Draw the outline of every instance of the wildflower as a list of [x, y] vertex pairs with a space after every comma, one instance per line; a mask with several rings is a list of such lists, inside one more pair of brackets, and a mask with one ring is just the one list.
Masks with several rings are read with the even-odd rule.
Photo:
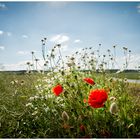
[[80, 125], [80, 131], [84, 132], [85, 130], [85, 126], [84, 125]]
[[127, 82], [127, 78], [124, 78], [124, 82]]
[[84, 78], [83, 80], [87, 83], [91, 85], [94, 85], [95, 83], [93, 79], [91, 78]]
[[50, 110], [49, 107], [48, 107], [44, 108], [44, 109], [46, 113]]
[[25, 85], [23, 84], [25, 83], [23, 79], [20, 84], [23, 85]]
[[31, 106], [29, 107], [33, 107], [33, 104], [32, 103], [28, 103], [27, 102], [26, 107]]
[[72, 60], [72, 61], [76, 59], [73, 57], [71, 57], [70, 60]]
[[128, 48], [124, 47], [122, 48], [127, 51]]
[[92, 90], [90, 93], [88, 100], [89, 105], [94, 108], [99, 108], [104, 106], [104, 104], [108, 97], [107, 92], [103, 89], [94, 89], [96, 90]]
[[110, 113], [113, 114], [117, 113], [118, 109], [117, 104], [114, 102], [113, 102], [110, 107]]
[[18, 80], [14, 80], [14, 83], [17, 84], [18, 84]]
[[57, 44], [58, 48], [62, 47], [61, 46], [61, 44]]
[[32, 101], [36, 98], [33, 97], [30, 97], [29, 100]]
[[83, 99], [83, 102], [86, 103], [88, 101], [85, 99]]
[[39, 111], [34, 111], [32, 114], [33, 116], [37, 114], [38, 112]]
[[58, 85], [53, 88], [52, 87], [52, 92], [57, 96], [59, 96], [63, 91], [63, 87], [62, 86], [58, 84]]
[[67, 113], [65, 112], [67, 111], [63, 111], [62, 114], [62, 118], [64, 121], [68, 121], [69, 119], [69, 117]]
[[116, 99], [116, 98], [112, 96], [112, 97], [109, 98], [109, 101], [115, 101]]
[[13, 81], [10, 82], [13, 86], [15, 82]]
[[66, 63], [68, 66], [69, 67], [73, 66], [73, 63]]
[[70, 127], [68, 124], [64, 124], [63, 123], [62, 128], [67, 129], [71, 128]]

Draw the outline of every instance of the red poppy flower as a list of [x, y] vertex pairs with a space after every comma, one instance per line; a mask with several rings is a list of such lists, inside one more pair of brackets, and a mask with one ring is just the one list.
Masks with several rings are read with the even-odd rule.
[[88, 102], [91, 107], [95, 108], [99, 108], [104, 106], [104, 104], [108, 97], [107, 92], [103, 89], [94, 89], [96, 90], [92, 90], [90, 93], [89, 97], [88, 98]]
[[85, 126], [81, 124], [80, 127], [80, 131], [83, 131], [81, 132], [85, 131]]
[[58, 85], [52, 88], [52, 92], [57, 96], [59, 96], [63, 91], [63, 87], [62, 86], [58, 84]]
[[91, 85], [94, 85], [95, 83], [93, 79], [91, 78], [84, 78], [83, 80], [87, 83]]

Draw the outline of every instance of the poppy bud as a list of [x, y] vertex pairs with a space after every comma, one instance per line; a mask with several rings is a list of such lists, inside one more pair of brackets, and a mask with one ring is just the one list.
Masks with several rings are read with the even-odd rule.
[[91, 85], [94, 85], [95, 83], [93, 79], [91, 78], [84, 78], [83, 80], [87, 83]]
[[80, 125], [80, 131], [84, 132], [85, 130], [85, 126], [84, 125]]
[[128, 126], [128, 130], [131, 131], [133, 130], [134, 126], [134, 124], [132, 123]]
[[112, 97], [109, 98], [109, 101], [115, 101], [116, 99], [116, 98], [112, 96]]
[[118, 109], [117, 104], [114, 102], [113, 102], [110, 107], [110, 113], [113, 114], [117, 113]]
[[62, 118], [64, 121], [68, 121], [69, 119], [69, 117], [67, 113], [65, 112], [67, 111], [63, 111], [62, 114]]

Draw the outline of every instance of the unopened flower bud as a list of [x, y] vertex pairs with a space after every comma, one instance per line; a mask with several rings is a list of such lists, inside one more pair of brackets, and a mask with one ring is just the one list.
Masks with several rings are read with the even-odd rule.
[[65, 121], [68, 121], [69, 119], [69, 117], [67, 113], [65, 112], [67, 111], [63, 111], [62, 115], [62, 119]]
[[110, 113], [113, 114], [117, 113], [118, 109], [118, 107], [116, 103], [114, 102], [113, 102], [110, 107]]
[[84, 132], [85, 130], [85, 126], [84, 125], [80, 125], [80, 131]]
[[134, 124], [132, 123], [128, 126], [128, 130], [131, 131], [133, 130], [134, 126]]
[[112, 97], [109, 98], [109, 101], [115, 101], [116, 99], [116, 98], [112, 96]]

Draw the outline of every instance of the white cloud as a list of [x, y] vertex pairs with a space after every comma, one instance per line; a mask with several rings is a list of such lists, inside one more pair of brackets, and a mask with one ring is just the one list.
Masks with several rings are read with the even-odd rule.
[[138, 4], [137, 8], [140, 9], [140, 4]]
[[4, 32], [1, 30], [0, 31], [0, 35], [3, 35]]
[[60, 34], [53, 36], [50, 40], [51, 42], [60, 43], [58, 44], [64, 43], [68, 41], [69, 41], [70, 38], [68, 36]]
[[13, 34], [11, 32], [7, 32], [7, 36], [11, 36]]
[[5, 69], [3, 70], [26, 70], [26, 65], [27, 61], [21, 61], [23, 62], [19, 62], [14, 64], [5, 64], [3, 65]]
[[31, 53], [27, 51], [26, 51], [18, 51], [17, 54], [22, 55], [27, 55]]
[[62, 2], [58, 1], [60, 2], [52, 1], [48, 3], [51, 7], [57, 8], [61, 8], [65, 6], [66, 6], [67, 3], [64, 1], [60, 1]]
[[0, 50], [4, 50], [6, 48], [4, 46], [0, 46]]
[[29, 37], [26, 35], [22, 35], [22, 39], [23, 38], [27, 39]]
[[[26, 60], [28, 61], [22, 61], [17, 63], [9, 64], [3, 64], [4, 68], [4, 70], [27, 70], [27, 62], [33, 63], [32, 62], [31, 60]], [[38, 70], [41, 70], [42, 69], [44, 64], [44, 60], [40, 60], [39, 58], [39, 61]]]
[[0, 10], [7, 9], [6, 5], [4, 3], [0, 3]]
[[137, 9], [138, 13], [140, 13], [140, 4], [138, 4]]
[[78, 39], [73, 41], [75, 42], [73, 43], [81, 43], [82, 41]]
[[62, 45], [61, 49], [62, 47], [62, 51], [67, 51], [68, 49], [68, 45]]
[[13, 34], [10, 32], [5, 32], [1, 30], [0, 31], [0, 35], [12, 36], [11, 35]]

